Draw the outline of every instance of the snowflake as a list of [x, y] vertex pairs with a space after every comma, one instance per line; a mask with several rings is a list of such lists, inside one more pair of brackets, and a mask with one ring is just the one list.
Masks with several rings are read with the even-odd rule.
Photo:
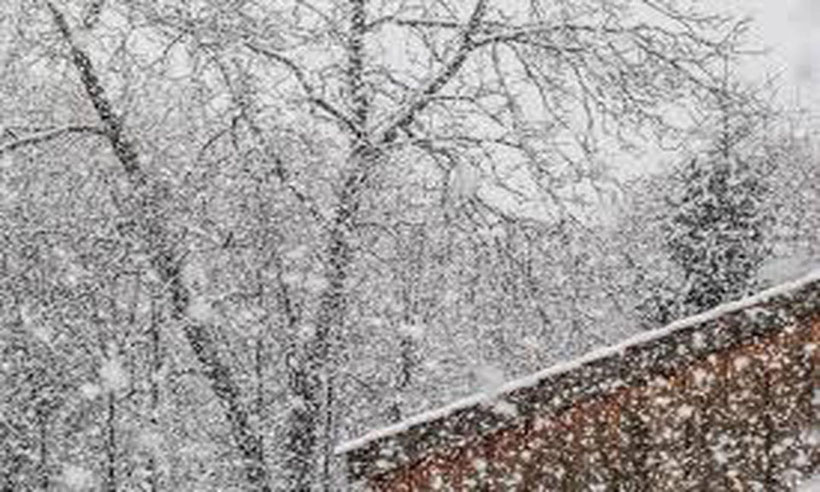
[[418, 340], [422, 339], [424, 337], [425, 329], [423, 325], [417, 324], [406, 323], [402, 323], [398, 326], [397, 330], [399, 334], [405, 337]]
[[86, 491], [93, 490], [93, 474], [91, 471], [79, 466], [72, 465], [68, 465], [63, 468], [62, 481], [70, 491]]
[[120, 363], [119, 358], [115, 356], [107, 359], [104, 361], [100, 370], [100, 376], [102, 380], [104, 388], [109, 391], [115, 391], [123, 389], [128, 386], [128, 375]]
[[98, 385], [90, 383], [85, 383], [79, 388], [81, 393], [87, 399], [92, 400], [99, 396], [103, 389]]

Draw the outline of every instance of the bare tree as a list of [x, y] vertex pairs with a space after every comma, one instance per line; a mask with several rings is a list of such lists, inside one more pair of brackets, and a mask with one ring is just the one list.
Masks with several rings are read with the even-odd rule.
[[[258, 491], [272, 488], [261, 432], [253, 420], [246, 392], [217, 324], [196, 319], [197, 294], [184, 275], [191, 258], [193, 228], [179, 233], [171, 215], [175, 196], [187, 193], [182, 180], [172, 185], [150, 165], [155, 157], [200, 165], [226, 156], [266, 183], [253, 193], [279, 222], [255, 225], [270, 232], [253, 240], [262, 254], [254, 260], [272, 288], [266, 289], [279, 318], [285, 346], [289, 417], [284, 462], [288, 489], [333, 488], [332, 446], [340, 425], [339, 410], [348, 366], [369, 349], [354, 343], [364, 306], [381, 295], [358, 287], [380, 285], [367, 270], [378, 271], [378, 255], [397, 246], [383, 246], [407, 223], [420, 223], [412, 214], [435, 215], [429, 235], [459, 234], [473, 239], [464, 251], [510, 253], [489, 232], [499, 224], [521, 225], [552, 213], [572, 214], [576, 201], [593, 195], [606, 176], [599, 149], [674, 140], [686, 122], [682, 110], [717, 90], [720, 54], [731, 49], [743, 24], [667, 0], [527, 2], [521, 6], [488, 0], [469, 2], [332, 0], [258, 3], [243, 0], [236, 2], [92, 2], [81, 16], [86, 29], [139, 40], [123, 46], [121, 72], [99, 68], [112, 49], [89, 47], [88, 35], [73, 25], [71, 8], [52, 1], [34, 2], [34, 11], [47, 13], [56, 41], [47, 48], [68, 55], [88, 123], [24, 127], [0, 139], [0, 157], [76, 137], [105, 141], [128, 183], [117, 188], [121, 236], [149, 255], [148, 262], [164, 289], [171, 322], [180, 327], [224, 413], [235, 449], [243, 459], [246, 482]], [[140, 42], [150, 46], [159, 38], [164, 53], [154, 64], [165, 64], [177, 47], [185, 53], [177, 68], [189, 74], [183, 83], [214, 98], [203, 102], [199, 122], [193, 109], [178, 121], [195, 141], [175, 156], [156, 151], [178, 127], [161, 102], [150, 105], [137, 72], [150, 72], [154, 65], [137, 63]], [[310, 243], [315, 281], [304, 296], [288, 285], [285, 251], [306, 238]], [[550, 323], [541, 303], [544, 289], [528, 266], [507, 258], [503, 264], [524, 278], [520, 289], [541, 325]], [[217, 238], [215, 248], [237, 256], [251, 236], [246, 229], [228, 230], [217, 223], [204, 232]], [[401, 388], [411, 379], [413, 340], [401, 344]], [[405, 322], [426, 311], [409, 295]], [[420, 200], [414, 207], [393, 198], [399, 189]], [[509, 288], [490, 281], [492, 272], [483, 272], [487, 290]], [[255, 380], [262, 381], [267, 368], [257, 359]], [[470, 266], [479, 273], [485, 266], [474, 256]], [[478, 288], [469, 303], [480, 304]]]
[[269, 490], [268, 481], [262, 447], [258, 437], [250, 428], [247, 411], [239, 401], [239, 390], [232, 378], [230, 368], [224, 364], [210, 332], [211, 328], [191, 321], [187, 314], [190, 301], [190, 294], [181, 277], [183, 260], [173, 243], [163, 219], [161, 190], [156, 182], [142, 171], [134, 142], [122, 126], [121, 116], [116, 112], [107, 96], [92, 62], [87, 53], [77, 46], [64, 14], [52, 3], [46, 2], [55, 24], [69, 50], [71, 60], [78, 73], [89, 102], [96, 112], [102, 127], [102, 133], [109, 142], [114, 155], [121, 164], [132, 188], [127, 199], [126, 205], [134, 222], [133, 234], [136, 240], [147, 244], [148, 250], [152, 252], [151, 265], [167, 287], [172, 319], [183, 325], [183, 329], [193, 351], [203, 366], [203, 373], [210, 383], [214, 392], [224, 405], [236, 445], [247, 462], [246, 468], [249, 483], [261, 490]]

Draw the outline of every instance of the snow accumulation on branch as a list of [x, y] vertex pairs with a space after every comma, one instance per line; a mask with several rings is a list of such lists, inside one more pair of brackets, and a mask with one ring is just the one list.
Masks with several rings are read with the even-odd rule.
[[617, 344], [596, 349], [576, 359], [554, 365], [542, 370], [504, 384], [494, 391], [474, 394], [442, 407], [418, 414], [399, 423], [369, 432], [360, 437], [343, 443], [335, 448], [335, 453], [340, 456], [364, 447], [375, 441], [401, 434], [416, 426], [441, 419], [457, 411], [492, 401], [514, 391], [534, 386], [546, 378], [577, 369], [592, 362], [625, 352], [629, 348], [645, 344], [666, 337], [679, 330], [714, 320], [728, 314], [748, 309], [776, 297], [786, 295], [820, 279], [820, 267], [795, 280], [781, 284], [743, 299], [727, 303], [693, 316], [678, 320], [658, 329], [640, 333]]

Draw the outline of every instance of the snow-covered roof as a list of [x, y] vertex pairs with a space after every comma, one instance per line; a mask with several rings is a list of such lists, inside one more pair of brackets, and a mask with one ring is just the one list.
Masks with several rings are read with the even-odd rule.
[[820, 311], [820, 268], [798, 279], [782, 284], [741, 300], [724, 304], [708, 311], [675, 322], [655, 330], [640, 333], [620, 343], [594, 350], [576, 359], [561, 363], [502, 385], [496, 391], [474, 394], [445, 406], [416, 415], [396, 424], [372, 431], [360, 437], [341, 444], [335, 450], [335, 454], [346, 454], [351, 476], [358, 478], [387, 471], [443, 446], [457, 446], [472, 438], [511, 424], [524, 416], [560, 409], [578, 399], [625, 386], [634, 381], [728, 347], [779, 330], [797, 317]]

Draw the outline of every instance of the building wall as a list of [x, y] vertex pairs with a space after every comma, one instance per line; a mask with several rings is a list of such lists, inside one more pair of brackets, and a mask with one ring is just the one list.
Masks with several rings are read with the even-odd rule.
[[476, 439], [463, 446], [442, 450], [401, 468], [370, 478], [371, 489], [382, 491], [449, 490], [648, 490], [791, 490], [802, 475], [820, 468], [820, 422], [817, 418], [820, 400], [814, 393], [820, 382], [820, 315], [753, 342], [739, 344], [667, 374], [648, 374], [642, 383], [575, 404], [554, 415], [522, 417], [516, 425]]

